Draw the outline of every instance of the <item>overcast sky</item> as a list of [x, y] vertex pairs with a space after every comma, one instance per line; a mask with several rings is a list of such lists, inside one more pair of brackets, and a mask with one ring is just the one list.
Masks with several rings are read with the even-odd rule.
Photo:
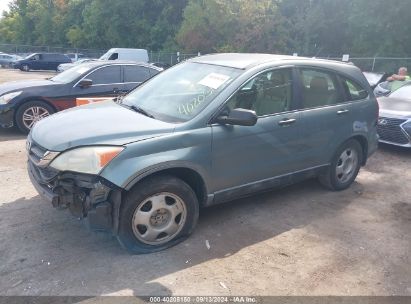
[[5, 10], [8, 8], [8, 4], [12, 1], [10, 0], [0, 0], [0, 14]]

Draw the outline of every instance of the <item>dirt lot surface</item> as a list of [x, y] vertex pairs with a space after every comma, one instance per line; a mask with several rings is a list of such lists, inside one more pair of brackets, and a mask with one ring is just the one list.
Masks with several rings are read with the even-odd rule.
[[4, 69], [0, 68], [0, 83], [2, 83], [8, 81], [26, 80], [39, 79], [44, 79], [48, 77], [53, 77], [51, 76], [56, 75], [56, 72], [48, 71], [37, 71], [23, 72], [19, 70], [9, 69]]
[[[118, 245], [115, 239], [105, 234], [88, 231], [82, 222], [72, 217], [68, 211], [58, 211], [40, 197], [32, 186], [26, 172], [25, 137], [13, 129], [0, 131], [0, 295], [239, 295], [411, 295], [411, 198], [410, 194], [411, 176], [411, 151], [386, 146], [382, 146], [361, 171], [355, 183], [348, 190], [336, 193], [325, 190], [312, 180], [280, 190], [236, 201], [202, 211], [197, 229], [187, 241], [166, 251], [149, 255], [131, 256]], [[26, 73], [0, 70], [0, 81], [24, 78], [47, 77], [48, 73]], [[209, 240], [210, 250], [205, 246]]]

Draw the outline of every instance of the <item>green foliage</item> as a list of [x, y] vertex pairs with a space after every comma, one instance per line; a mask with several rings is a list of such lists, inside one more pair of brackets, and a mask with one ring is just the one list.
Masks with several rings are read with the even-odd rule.
[[10, 12], [5, 14], [0, 21], [0, 42], [7, 43], [64, 46], [83, 48], [104, 49], [114, 47], [135, 47], [148, 48], [152, 50], [160, 50], [166, 47], [175, 47], [174, 38], [182, 21], [182, 12], [187, 3], [187, 0], [101, 0], [14, 0], [11, 5]]
[[339, 56], [343, 53], [360, 56], [409, 56], [411, 52], [410, 17], [411, 1], [399, 0], [222, 0], [13, 0], [8, 11], [0, 20], [0, 43], [63, 46], [82, 48], [105, 49], [112, 47], [141, 47], [156, 51], [161, 50], [171, 51], [182, 50], [192, 52], [240, 52], [297, 53], [312, 56]]

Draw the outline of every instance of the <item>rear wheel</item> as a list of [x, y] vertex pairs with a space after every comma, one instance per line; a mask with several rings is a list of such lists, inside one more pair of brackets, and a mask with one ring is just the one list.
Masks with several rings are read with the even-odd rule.
[[149, 178], [134, 187], [125, 197], [121, 210], [118, 237], [120, 244], [133, 254], [150, 253], [166, 249], [179, 243], [191, 234], [198, 220], [199, 209], [197, 197], [192, 189], [183, 181], [172, 176], [158, 176], [154, 178]]
[[22, 104], [17, 110], [16, 113], [16, 123], [18, 128], [24, 133], [28, 133], [35, 123], [44, 118], [54, 113], [55, 111], [51, 106], [46, 103], [42, 101], [33, 101]]
[[319, 180], [322, 185], [329, 189], [337, 191], [346, 189], [352, 184], [356, 177], [360, 169], [363, 159], [363, 155], [362, 148], [358, 141], [351, 139], [344, 143], [336, 152], [334, 156], [331, 164], [329, 168], [324, 173], [319, 176]]

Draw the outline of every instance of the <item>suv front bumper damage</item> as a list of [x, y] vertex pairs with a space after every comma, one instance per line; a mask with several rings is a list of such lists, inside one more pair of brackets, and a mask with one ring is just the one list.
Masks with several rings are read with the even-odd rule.
[[0, 105], [0, 127], [5, 128], [9, 128], [13, 127], [14, 123], [14, 109], [12, 105], [7, 104], [5, 105]]
[[60, 172], [48, 167], [44, 168], [38, 167], [28, 160], [28, 173], [31, 181], [38, 192], [43, 198], [52, 203], [53, 207], [63, 209], [68, 208], [74, 216], [84, 220], [89, 228], [94, 230], [110, 232], [116, 235], [118, 228], [118, 215], [121, 199], [121, 189], [98, 176], [65, 172]]

